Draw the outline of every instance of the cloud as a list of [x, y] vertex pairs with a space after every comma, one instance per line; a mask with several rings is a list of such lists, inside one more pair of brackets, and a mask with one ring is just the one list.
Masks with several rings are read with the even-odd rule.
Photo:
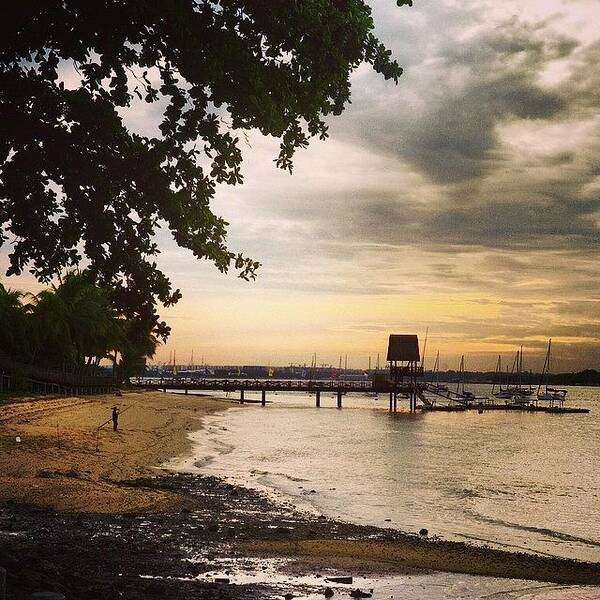
[[[227, 324], [261, 330], [269, 340], [269, 332], [295, 331], [294, 349], [309, 339], [310, 352], [356, 348], [374, 350], [389, 331], [423, 331], [426, 325], [452, 365], [455, 353], [468, 352], [473, 366], [489, 367], [492, 354], [511, 352], [521, 340], [530, 354], [542, 360], [547, 337], [552, 335], [565, 366], [577, 367], [578, 360], [597, 365], [598, 305], [590, 300], [600, 298], [599, 254], [600, 194], [597, 60], [600, 46], [574, 17], [580, 5], [566, 11], [560, 2], [535, 3], [425, 0], [405, 11], [384, 0], [372, 3], [379, 36], [393, 49], [406, 71], [397, 87], [382, 81], [364, 67], [353, 75], [352, 105], [330, 124], [331, 138], [297, 154], [293, 178], [273, 168], [277, 141], [250, 135], [251, 148], [244, 148], [246, 182], [241, 188], [220, 188], [214, 209], [230, 221], [230, 244], [263, 262], [259, 280], [251, 285], [218, 276], [203, 264], [192, 272], [186, 254], [171, 249], [162, 257], [186, 295], [179, 310], [190, 315], [195, 306], [211, 305], [210, 296], [222, 298], [203, 330], [232, 341]], [[580, 14], [588, 21], [598, 10], [587, 4]]]
[[[337, 131], [361, 143], [368, 143], [378, 151], [389, 153], [417, 168], [436, 183], [449, 184], [481, 177], [502, 160], [496, 126], [511, 119], [550, 119], [567, 109], [568, 100], [559, 89], [543, 86], [539, 80], [542, 73], [552, 62], [569, 57], [579, 44], [575, 39], [552, 31], [546, 24], [529, 25], [512, 18], [490, 29], [484, 29], [464, 38], [464, 31], [446, 30], [446, 37], [437, 41], [437, 46], [428, 48], [428, 52], [419, 63], [409, 66], [406, 78], [394, 93], [383, 93], [385, 102], [375, 100], [374, 95], [383, 92], [380, 84], [371, 87], [373, 75], [365, 72], [357, 83], [353, 101], [359, 108], [358, 119], [355, 111]], [[361, 116], [376, 125], [370, 128], [361, 120]]]
[[[182, 352], [192, 344], [207, 344], [207, 360], [232, 361], [231, 349], [244, 330], [260, 340], [270, 361], [300, 353], [378, 350], [390, 331], [423, 331], [429, 324], [431, 337], [453, 366], [457, 353], [468, 352], [471, 366], [490, 368], [493, 354], [511, 352], [521, 340], [536, 360], [542, 359], [547, 337], [552, 336], [565, 367], [600, 366], [598, 353], [600, 312], [600, 116], [600, 44], [596, 26], [599, 10], [596, 0], [559, 1], [421, 0], [411, 9], [399, 9], [389, 0], [372, 1], [378, 36], [391, 47], [406, 71], [398, 86], [383, 81], [364, 66], [353, 75], [352, 103], [341, 117], [330, 121], [331, 138], [297, 154], [293, 177], [274, 168], [279, 143], [252, 132], [243, 148], [245, 185], [219, 188], [213, 209], [230, 221], [230, 247], [262, 261], [259, 280], [250, 284], [216, 273], [209, 264], [197, 262], [161, 233], [159, 263], [184, 293], [184, 301], [164, 316], [175, 315], [173, 344]], [[156, 106], [127, 116], [129, 125], [151, 133]]]

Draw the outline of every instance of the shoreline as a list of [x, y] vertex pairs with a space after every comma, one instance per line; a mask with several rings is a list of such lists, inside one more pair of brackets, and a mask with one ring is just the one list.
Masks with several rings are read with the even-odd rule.
[[[9, 583], [17, 578], [34, 591], [49, 575], [55, 589], [82, 590], [85, 583], [70, 589], [73, 561], [81, 560], [77, 568], [100, 587], [125, 585], [131, 598], [145, 597], [139, 575], [152, 573], [172, 595], [174, 587], [212, 589], [203, 574], [218, 570], [221, 557], [234, 557], [242, 564], [254, 556], [292, 558], [304, 565], [316, 561], [325, 566], [357, 560], [363, 570], [384, 570], [394, 574], [435, 570], [491, 577], [513, 578], [569, 584], [600, 585], [600, 564], [478, 547], [465, 543], [428, 539], [398, 531], [341, 522], [302, 512], [290, 502], [276, 501], [255, 490], [238, 487], [216, 478], [187, 474], [168, 474], [168, 462], [190, 454], [193, 446], [189, 433], [203, 428], [203, 417], [227, 409], [232, 403], [221, 399], [154, 392], [131, 392], [120, 398], [112, 396], [23, 400], [3, 405], [0, 414], [0, 542], [0, 565], [9, 565]], [[124, 407], [119, 432], [92, 430], [108, 415], [115, 400]], [[40, 562], [39, 552], [31, 549], [42, 539], [49, 545], [40, 564], [49, 563], [54, 568], [28, 575], [22, 571]], [[113, 552], [114, 570], [94, 575], [106, 552]], [[125, 559], [131, 566], [131, 580], [119, 580]], [[190, 563], [182, 551], [183, 539], [190, 554], [199, 553], [200, 561]], [[85, 560], [74, 555], [84, 539], [89, 541]], [[64, 559], [58, 560], [52, 548], [74, 548]], [[227, 592], [237, 599], [246, 587], [230, 585]], [[129, 587], [135, 579], [140, 592], [138, 597]], [[254, 582], [250, 587], [259, 596], [262, 587]], [[156, 531], [148, 532], [146, 522], [151, 522]], [[158, 586], [156, 579], [149, 579], [147, 586]]]

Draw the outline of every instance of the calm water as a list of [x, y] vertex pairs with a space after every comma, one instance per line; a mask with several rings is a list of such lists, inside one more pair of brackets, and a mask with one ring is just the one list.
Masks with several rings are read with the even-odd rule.
[[[242, 482], [254, 482], [294, 497], [298, 503], [309, 504], [332, 517], [413, 531], [426, 527], [432, 535], [542, 553], [600, 561], [600, 390], [596, 388], [569, 388], [568, 404], [591, 407], [591, 414], [559, 415], [499, 411], [458, 413], [388, 414], [385, 395], [378, 400], [358, 395], [345, 396], [343, 410], [335, 410], [335, 398], [323, 394], [321, 410], [314, 408], [314, 398], [304, 394], [270, 394], [271, 404], [237, 407], [207, 419], [207, 430], [196, 434], [195, 462], [205, 473], [225, 475]], [[470, 386], [475, 391], [488, 391], [484, 386]]]

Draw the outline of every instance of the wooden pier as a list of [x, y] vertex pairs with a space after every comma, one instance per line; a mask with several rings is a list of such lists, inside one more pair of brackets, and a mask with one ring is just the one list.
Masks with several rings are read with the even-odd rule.
[[132, 384], [141, 387], [165, 391], [179, 391], [187, 394], [191, 391], [217, 391], [238, 393], [240, 403], [246, 402], [246, 392], [260, 392], [262, 406], [266, 405], [268, 392], [296, 392], [315, 393], [315, 407], [321, 408], [321, 394], [326, 393], [335, 394], [337, 402], [337, 408], [343, 408], [343, 397], [348, 393], [380, 393], [398, 396], [403, 395], [407, 396], [411, 391], [408, 385], [399, 385], [395, 387], [388, 382], [383, 382], [376, 386], [372, 380], [358, 381], [330, 380], [254, 379], [221, 379], [205, 378], [201, 379], [170, 377], [172, 378], [136, 379]]
[[[341, 379], [251, 379], [235, 378], [229, 379], [181, 377], [139, 378], [131, 383], [137, 386], [165, 391], [180, 391], [187, 395], [190, 391], [218, 391], [238, 393], [240, 403], [247, 403], [246, 392], [261, 392], [261, 406], [267, 405], [267, 392], [303, 392], [315, 395], [315, 407], [321, 408], [321, 393], [333, 393], [337, 399], [336, 407], [342, 409], [344, 394], [353, 393], [389, 395], [389, 412], [398, 412], [398, 399], [407, 399], [410, 413], [418, 409], [435, 411], [496, 410], [516, 410], [532, 412], [560, 413], [584, 413], [590, 410], [585, 408], [546, 406], [535, 403], [517, 404], [492, 402], [489, 398], [455, 393], [449, 390], [441, 391], [434, 384], [422, 381], [424, 374], [417, 335], [408, 334], [391, 334], [389, 338], [387, 359], [389, 363], [389, 373], [376, 373], [372, 378], [356, 381], [349, 381]], [[447, 404], [435, 404], [438, 399], [443, 399]], [[417, 407], [417, 400], [421, 400], [421, 405]]]
[[[170, 377], [147, 379], [139, 378], [131, 382], [133, 386], [159, 390], [165, 392], [172, 391], [188, 394], [194, 391], [219, 391], [239, 394], [239, 403], [253, 402], [266, 406], [268, 392], [303, 392], [307, 394], [314, 394], [315, 407], [321, 408], [321, 397], [323, 393], [332, 394], [336, 397], [336, 407], [342, 409], [344, 396], [349, 393], [374, 394], [389, 395], [389, 412], [398, 412], [398, 399], [408, 399], [411, 412], [418, 410], [448, 412], [474, 410], [482, 411], [497, 410], [551, 413], [555, 414], [576, 413], [588, 413], [591, 409], [575, 407], [554, 407], [542, 405], [501, 403], [478, 397], [475, 401], [466, 401], [451, 394], [444, 394], [434, 391], [430, 384], [421, 382], [414, 384], [407, 382], [395, 384], [387, 379], [378, 379], [362, 381], [322, 380], [228, 379], [205, 378], [201, 379]], [[260, 393], [260, 400], [248, 400], [246, 396], [248, 392]], [[445, 405], [436, 404], [435, 397], [448, 401]], [[422, 402], [419, 406], [414, 399], [411, 403], [411, 393]]]

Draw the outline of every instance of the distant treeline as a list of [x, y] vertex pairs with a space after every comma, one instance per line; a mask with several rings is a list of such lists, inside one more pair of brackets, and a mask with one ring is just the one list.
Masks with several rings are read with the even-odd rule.
[[122, 377], [143, 372], [146, 357], [153, 355], [158, 342], [148, 331], [140, 329], [134, 321], [124, 318], [114, 306], [111, 290], [96, 284], [86, 272], [70, 272], [64, 276], [60, 284], [35, 295], [5, 288], [0, 282], [0, 357], [22, 364], [69, 373], [106, 374], [101, 361], [112, 361], [114, 373]]
[[[549, 374], [545, 376], [545, 381], [550, 385], [575, 385], [600, 386], [600, 371], [589, 369], [577, 372]], [[489, 383], [491, 384], [500, 382], [499, 381], [497, 372], [465, 372], [461, 377], [465, 382], [474, 383]], [[444, 382], [457, 382], [461, 375], [457, 371], [449, 370], [451, 371], [441, 372], [436, 375], [435, 379]], [[541, 373], [531, 373], [527, 372], [522, 374], [522, 383], [525, 385], [538, 385], [542, 377]], [[425, 373], [425, 379], [431, 381], [433, 378], [432, 372]], [[506, 375], [502, 374], [502, 384], [506, 384]], [[509, 381], [509, 383], [514, 383], [514, 381]]]

